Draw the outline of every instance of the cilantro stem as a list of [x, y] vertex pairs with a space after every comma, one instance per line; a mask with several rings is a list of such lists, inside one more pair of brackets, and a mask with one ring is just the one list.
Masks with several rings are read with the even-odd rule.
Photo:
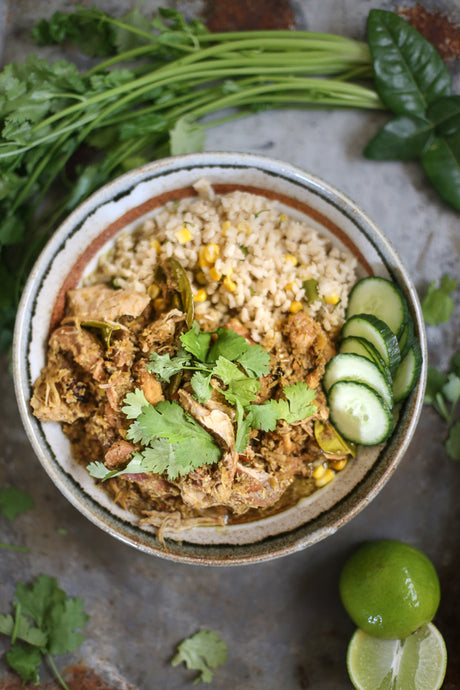
[[64, 690], [70, 690], [69, 686], [66, 683], [60, 673], [55, 663], [53, 658], [50, 654], [46, 654], [46, 659], [49, 665], [52, 670], [55, 677], [63, 689]]
[[23, 547], [15, 545], [0, 542], [0, 548], [4, 548], [17, 551], [20, 552], [28, 553], [29, 552], [29, 548], [27, 547]]

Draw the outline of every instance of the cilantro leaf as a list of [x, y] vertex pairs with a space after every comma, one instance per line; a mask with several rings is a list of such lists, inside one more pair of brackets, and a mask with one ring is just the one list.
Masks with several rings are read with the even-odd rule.
[[150, 354], [150, 364], [146, 365], [147, 370], [152, 373], [155, 373], [160, 381], [169, 382], [170, 378], [175, 374], [182, 371], [184, 367], [189, 365], [191, 354], [181, 349], [171, 358], [169, 354], [160, 355], [153, 351]]
[[211, 347], [208, 356], [208, 362], [216, 362], [220, 355], [231, 361], [235, 360], [249, 349], [250, 345], [243, 336], [239, 335], [233, 329], [219, 328], [217, 331], [217, 338]]
[[454, 373], [450, 372], [448, 375], [448, 379], [445, 385], [443, 386], [442, 391], [445, 396], [450, 403], [452, 403], [452, 407], [454, 408], [460, 399], [460, 378]]
[[185, 350], [193, 355], [194, 357], [202, 362], [206, 361], [211, 339], [211, 333], [201, 331], [198, 322], [195, 321], [190, 330], [180, 335], [180, 339]]
[[0, 491], [0, 514], [7, 518], [9, 520], [13, 520], [21, 513], [34, 508], [34, 503], [32, 498], [28, 492], [12, 487], [3, 487]]
[[457, 285], [457, 280], [451, 279], [448, 275], [444, 275], [440, 280], [439, 287], [436, 287], [436, 281], [432, 281], [428, 288], [427, 294], [422, 301], [422, 310], [425, 321], [430, 325], [438, 325], [448, 321], [454, 309], [454, 302], [450, 295], [455, 289]]
[[125, 406], [121, 408], [123, 413], [127, 416], [128, 419], [135, 419], [141, 414], [142, 408], [149, 405], [144, 393], [140, 388], [136, 388], [134, 392], [129, 393], [124, 397]]
[[202, 630], [194, 635], [184, 640], [178, 645], [177, 652], [171, 663], [174, 667], [184, 662], [188, 669], [199, 671], [200, 675], [196, 678], [195, 683], [200, 681], [210, 683], [213, 678], [213, 671], [220, 665], [226, 662], [228, 654], [228, 649], [226, 644], [217, 633], [210, 631]]
[[169, 457], [169, 467], [175, 467], [169, 471], [183, 475], [195, 468], [205, 464], [212, 464], [220, 460], [221, 452], [210, 434], [176, 402], [160, 401], [155, 407], [151, 405], [143, 410], [137, 419], [128, 429], [127, 438], [136, 442], [140, 442], [144, 445], [154, 447], [153, 441], [166, 438], [169, 443], [174, 445], [174, 456]]
[[250, 406], [248, 414], [248, 418], [252, 427], [256, 429], [261, 429], [265, 431], [272, 431], [276, 428], [276, 424], [278, 419], [278, 414], [279, 410], [277, 405], [270, 404], [274, 401], [270, 401], [260, 405], [255, 404]]
[[452, 426], [450, 430], [448, 438], [445, 445], [447, 453], [452, 459], [460, 461], [460, 421], [456, 421]]
[[43, 631], [36, 627], [32, 627], [26, 617], [17, 611], [16, 618], [11, 615], [0, 615], [0, 633], [11, 636], [24, 641], [31, 645], [38, 647], [44, 647], [47, 642], [47, 636]]
[[316, 412], [317, 408], [313, 402], [316, 396], [314, 389], [309, 388], [307, 383], [299, 382], [283, 388], [283, 390], [286, 400], [270, 401], [270, 404], [276, 407], [279, 419], [283, 419], [288, 423], [294, 423], [310, 417]]
[[201, 403], [206, 403], [211, 396], [212, 392], [212, 387], [210, 381], [212, 374], [206, 374], [203, 372], [197, 371], [199, 372], [195, 372], [191, 379], [190, 383], [197, 399]]
[[269, 372], [271, 358], [269, 353], [258, 344], [252, 345], [240, 355], [237, 357], [237, 361], [244, 369], [248, 375], [252, 375], [256, 377], [260, 377], [268, 374]]
[[39, 684], [39, 677], [38, 668], [42, 659], [42, 655], [40, 651], [37, 647], [26, 645], [17, 642], [12, 645], [10, 650], [6, 655], [9, 666], [20, 676], [23, 683], [27, 683], [31, 682], [35, 685]]
[[16, 598], [20, 603], [24, 614], [30, 616], [39, 628], [46, 630], [46, 626], [49, 613], [54, 606], [61, 606], [64, 602], [66, 598], [65, 592], [58, 587], [56, 579], [45, 575], [39, 575], [34, 584], [30, 585], [18, 583], [15, 590], [15, 594]]
[[217, 360], [213, 370], [213, 375], [221, 379], [225, 385], [228, 385], [235, 381], [247, 379], [247, 377], [236, 364], [225, 357], [221, 355]]
[[46, 628], [48, 631], [48, 640], [47, 649], [50, 654], [62, 654], [75, 651], [84, 642], [84, 637], [79, 628], [83, 628], [89, 617], [84, 611], [82, 599], [78, 598], [66, 598], [64, 602], [50, 607], [46, 623]]
[[260, 389], [260, 382], [256, 379], [245, 377], [246, 378], [231, 381], [226, 389], [221, 391], [221, 392], [229, 403], [235, 405], [239, 402], [244, 408], [256, 399], [256, 394]]

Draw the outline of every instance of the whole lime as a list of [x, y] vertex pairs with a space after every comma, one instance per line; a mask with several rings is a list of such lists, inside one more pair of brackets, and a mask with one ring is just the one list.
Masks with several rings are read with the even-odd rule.
[[416, 548], [396, 540], [381, 540], [363, 543], [346, 562], [342, 570], [339, 583], [341, 599], [346, 610], [356, 625], [367, 634], [377, 637], [389, 639], [400, 639], [406, 637], [433, 619], [440, 602], [440, 584], [435, 568], [427, 556]]

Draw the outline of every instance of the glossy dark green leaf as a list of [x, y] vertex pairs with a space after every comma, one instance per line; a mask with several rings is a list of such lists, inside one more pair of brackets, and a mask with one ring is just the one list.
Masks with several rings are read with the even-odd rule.
[[372, 56], [376, 88], [383, 103], [397, 115], [416, 114], [423, 116], [428, 105], [441, 96], [448, 96], [451, 91], [451, 78], [448, 70], [435, 48], [414, 28], [403, 19], [392, 12], [381, 10], [371, 10], [368, 17], [367, 28], [368, 41]]
[[413, 116], [399, 116], [389, 121], [368, 143], [364, 150], [364, 155], [368, 158], [376, 160], [412, 160], [418, 158], [426, 147], [433, 132], [433, 125], [425, 119]]
[[441, 136], [447, 136], [452, 135], [460, 131], [460, 95], [450, 95], [452, 96], [443, 97], [433, 102], [427, 110], [427, 116], [436, 127], [437, 134]]
[[437, 137], [433, 139], [430, 145], [423, 154], [421, 160], [426, 173], [431, 182], [441, 197], [458, 211], [460, 211], [460, 131], [457, 135], [441, 138]]

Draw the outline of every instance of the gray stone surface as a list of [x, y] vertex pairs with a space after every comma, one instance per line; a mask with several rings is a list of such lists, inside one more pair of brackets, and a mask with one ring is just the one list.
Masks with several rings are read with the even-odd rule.
[[[401, 465], [377, 498], [345, 527], [321, 543], [289, 557], [257, 565], [232, 568], [207, 568], [177, 564], [142, 554], [104, 534], [79, 514], [60, 494], [39, 465], [24, 434], [18, 414], [7, 359], [2, 358], [0, 382], [0, 486], [11, 485], [30, 491], [36, 507], [11, 523], [0, 517], [0, 541], [29, 546], [29, 554], [0, 549], [0, 613], [8, 612], [16, 581], [28, 581], [43, 572], [56, 577], [67, 593], [83, 597], [89, 616], [85, 642], [77, 653], [57, 660], [61, 668], [78, 660], [113, 679], [113, 687], [145, 690], [190, 688], [193, 675], [182, 667], [172, 669], [170, 661], [178, 641], [202, 628], [217, 630], [229, 646], [229, 661], [217, 671], [212, 687], [228, 690], [344, 690], [351, 687], [345, 665], [346, 647], [355, 628], [340, 605], [337, 585], [340, 569], [349, 552], [364, 539], [397, 538], [421, 548], [432, 558], [441, 579], [442, 599], [436, 622], [446, 640], [450, 657], [445, 689], [460, 688], [460, 581], [458, 577], [460, 513], [460, 466], [448, 458], [443, 447], [445, 427], [431, 408], [425, 407], [417, 432]], [[209, 130], [206, 149], [259, 152], [294, 163], [334, 184], [359, 204], [378, 224], [400, 254], [422, 295], [429, 283], [445, 273], [458, 277], [460, 248], [459, 215], [442, 203], [427, 183], [422, 171], [415, 163], [376, 163], [363, 159], [362, 148], [386, 117], [380, 113], [310, 111], [265, 112]], [[294, 0], [299, 26], [363, 38], [366, 15], [371, 7], [393, 8], [395, 3], [363, 0]], [[4, 40], [3, 63], [35, 50], [27, 34], [36, 18], [73, 7], [74, 2], [19, 0], [3, 1], [0, 11]], [[427, 330], [431, 363], [444, 368], [459, 345], [460, 311], [458, 307], [450, 324]], [[8, 674], [3, 653], [8, 648], [5, 638], [0, 637], [0, 686]], [[106, 0], [96, 5], [122, 11], [133, 5], [127, 0]], [[426, 3], [459, 14], [458, 2]], [[199, 3], [178, 3], [195, 12]], [[144, 8], [153, 8], [159, 3], [144, 1]], [[45, 49], [44, 54], [53, 57], [57, 52]]]

